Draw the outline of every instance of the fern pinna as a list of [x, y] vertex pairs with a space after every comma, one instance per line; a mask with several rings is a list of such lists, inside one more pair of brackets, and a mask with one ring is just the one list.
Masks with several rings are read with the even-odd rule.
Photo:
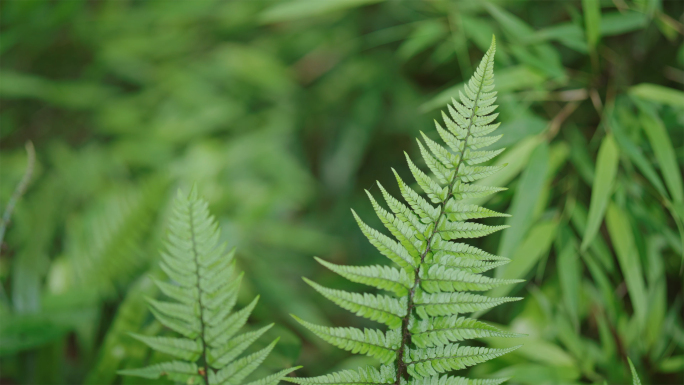
[[460, 315], [495, 306], [518, 298], [494, 298], [472, 293], [520, 281], [489, 278], [482, 273], [509, 262], [505, 259], [455, 240], [485, 236], [508, 226], [490, 226], [466, 220], [508, 216], [476, 205], [463, 203], [465, 199], [485, 196], [504, 189], [470, 184], [498, 172], [499, 166], [477, 166], [504, 151], [477, 151], [496, 142], [502, 136], [489, 136], [499, 125], [492, 123], [496, 117], [493, 66], [495, 40], [460, 96], [461, 102], [454, 101], [449, 108], [450, 117], [443, 113], [446, 129], [436, 123], [437, 131], [450, 150], [423, 135], [425, 145], [418, 141], [425, 162], [437, 181], [422, 172], [407, 155], [408, 165], [418, 184], [428, 196], [429, 202], [416, 192], [395, 173], [401, 193], [408, 206], [393, 197], [378, 183], [383, 196], [391, 212], [387, 211], [366, 191], [377, 214], [396, 241], [369, 227], [353, 212], [362, 232], [379, 251], [400, 267], [378, 266], [340, 266], [319, 260], [324, 266], [350, 280], [391, 292], [394, 296], [353, 293], [324, 287], [304, 279], [325, 297], [338, 305], [359, 315], [388, 325], [389, 331], [319, 326], [298, 319], [305, 327], [324, 340], [343, 349], [377, 358], [382, 364], [378, 369], [370, 367], [356, 371], [345, 371], [313, 378], [285, 378], [285, 380], [305, 385], [324, 384], [432, 384], [437, 385], [500, 384], [506, 379], [472, 380], [443, 374], [489, 360], [514, 350], [461, 346], [458, 341], [491, 336], [511, 337], [516, 335]]
[[[181, 359], [155, 364], [144, 368], [118, 371], [122, 374], [155, 379], [165, 376], [172, 380], [194, 384], [219, 385], [238, 385], [260, 365], [275, 346], [277, 339], [263, 349], [248, 355], [243, 355], [246, 349], [273, 325], [267, 326], [255, 331], [237, 334], [247, 321], [258, 300], [258, 296], [244, 309], [232, 312], [236, 303], [242, 275], [235, 277], [234, 249], [228, 253], [226, 244], [219, 244], [220, 229], [215, 219], [209, 212], [207, 202], [199, 198], [194, 188], [188, 197], [179, 193], [175, 201], [173, 211], [168, 223], [168, 237], [160, 264], [163, 271], [172, 279], [173, 283], [154, 280], [161, 292], [176, 302], [150, 300], [150, 309], [161, 324], [182, 335], [182, 338], [133, 335], [153, 349]], [[249, 385], [274, 385], [295, 368], [291, 368], [249, 383]]]

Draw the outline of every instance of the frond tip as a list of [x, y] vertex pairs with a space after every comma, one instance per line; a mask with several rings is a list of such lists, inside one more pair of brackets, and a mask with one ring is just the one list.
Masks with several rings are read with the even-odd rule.
[[[234, 251], [226, 252], [226, 245], [218, 243], [220, 230], [215, 219], [209, 212], [207, 202], [198, 197], [194, 188], [188, 197], [179, 192], [175, 201], [172, 214], [168, 222], [168, 237], [160, 264], [162, 269], [171, 278], [171, 282], [154, 281], [169, 300], [149, 299], [150, 309], [161, 324], [183, 336], [181, 337], [158, 337], [133, 334], [135, 338], [157, 351], [174, 356], [180, 360], [159, 363], [143, 368], [118, 371], [119, 374], [155, 379], [163, 377], [176, 381], [209, 385], [238, 385], [260, 365], [272, 350], [277, 340], [261, 350], [245, 355], [250, 346], [272, 326], [270, 325], [255, 331], [238, 334], [239, 330], [244, 326], [257, 302], [258, 297], [242, 310], [232, 312], [237, 299], [242, 274], [235, 277]], [[250, 383], [246, 385], [276, 385], [283, 377], [298, 368], [290, 368]]]
[[390, 292], [392, 296], [364, 293], [353, 293], [327, 288], [305, 279], [315, 289], [336, 304], [359, 315], [388, 325], [389, 331], [319, 326], [295, 318], [317, 336], [345, 350], [378, 358], [381, 364], [378, 370], [372, 368], [355, 371], [345, 371], [312, 378], [287, 378], [292, 382], [304, 385], [328, 384], [461, 385], [497, 385], [507, 379], [474, 380], [446, 375], [449, 371], [462, 369], [497, 357], [515, 349], [494, 349], [456, 344], [475, 338], [520, 336], [461, 315], [486, 309], [520, 299], [509, 297], [493, 297], [472, 293], [519, 282], [489, 277], [482, 274], [511, 261], [458, 241], [465, 239], [482, 237], [507, 228], [474, 222], [479, 219], [509, 216], [462, 200], [483, 197], [506, 189], [504, 188], [470, 184], [496, 173], [504, 166], [494, 166], [486, 164], [504, 149], [487, 149], [500, 139], [502, 135], [490, 135], [497, 129], [493, 66], [496, 45], [495, 39], [470, 80], [466, 83], [458, 101], [448, 106], [448, 113], [442, 113], [443, 124], [435, 123], [443, 145], [422, 132], [417, 146], [432, 176], [425, 172], [405, 153], [409, 169], [423, 195], [411, 187], [393, 170], [404, 202], [392, 196], [382, 185], [378, 184], [389, 211], [367, 191], [372, 207], [392, 238], [366, 225], [357, 214], [353, 214], [363, 233], [379, 251], [398, 267], [380, 266], [339, 266], [317, 259], [324, 266], [349, 280]]

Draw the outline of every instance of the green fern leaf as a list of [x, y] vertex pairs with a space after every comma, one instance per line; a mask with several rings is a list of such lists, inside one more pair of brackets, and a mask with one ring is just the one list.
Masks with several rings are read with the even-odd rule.
[[402, 246], [388, 237], [380, 233], [376, 230], [365, 224], [356, 213], [352, 209], [352, 212], [364, 235], [369, 239], [370, 243], [374, 246], [384, 255], [401, 267], [410, 272], [414, 272], [415, 265], [413, 258]]
[[[215, 219], [210, 215], [207, 202], [199, 198], [194, 188], [188, 197], [178, 193], [171, 217], [168, 222], [169, 233], [160, 266], [174, 282], [154, 281], [169, 300], [148, 299], [151, 311], [161, 324], [182, 335], [185, 338], [132, 335], [153, 349], [176, 357], [182, 361], [165, 362], [138, 369], [122, 370], [119, 374], [154, 379], [164, 377], [177, 381], [210, 385], [238, 385], [260, 365], [273, 348], [277, 340], [264, 349], [248, 355], [243, 353], [272, 326], [267, 326], [258, 330], [236, 335], [245, 324], [257, 302], [258, 296], [244, 309], [232, 312], [236, 301], [242, 275], [235, 277], [234, 251], [226, 252], [226, 245], [218, 243], [220, 231]], [[285, 376], [297, 368], [291, 368], [250, 383], [254, 385], [274, 385]]]
[[489, 337], [519, 337], [519, 334], [504, 331], [477, 320], [453, 315], [455, 316], [437, 317], [430, 319], [424, 319], [414, 323], [410, 330], [412, 334], [412, 342], [418, 347], [423, 348], [444, 345], [469, 339]]
[[522, 299], [517, 297], [497, 297], [495, 298], [464, 292], [426, 294], [418, 291], [415, 296], [415, 308], [419, 315], [423, 318], [456, 314], [475, 312], [491, 308], [502, 304], [508, 302], [516, 301]]
[[[411, 209], [396, 199], [387, 192], [382, 185], [378, 182], [378, 186], [382, 193], [384, 198], [391, 210], [399, 219], [405, 223], [409, 223], [413, 228], [415, 232], [423, 233], [427, 226], [422, 220], [420, 216], [412, 212]], [[431, 206], [425, 208], [428, 210], [435, 210]]]
[[399, 296], [403, 296], [407, 294], [414, 279], [404, 270], [400, 270], [387, 266], [341, 266], [332, 264], [318, 258], [314, 258], [320, 263], [329, 269], [354, 282], [365, 284], [381, 289], [392, 291]]
[[630, 358], [628, 358], [628, 361], [630, 368], [631, 373], [633, 377], [633, 385], [641, 385], [641, 381], [635, 368]]
[[360, 316], [386, 324], [391, 328], [395, 328], [401, 324], [402, 320], [406, 313], [406, 307], [405, 302], [406, 298], [398, 299], [382, 295], [373, 295], [366, 293], [362, 294], [330, 289], [319, 285], [312, 281], [306, 279], [304, 280], [320, 293], [327, 298], [343, 308], [351, 311]]
[[303, 385], [371, 385], [390, 384], [394, 382], [395, 378], [395, 369], [393, 364], [381, 366], [379, 370], [372, 367], [360, 368], [358, 371], [346, 370], [326, 375], [309, 378], [285, 378], [286, 381]]
[[420, 379], [413, 378], [407, 382], [410, 385], [498, 385], [508, 380], [508, 378], [496, 379], [470, 379], [462, 377], [446, 376], [434, 376]]
[[191, 363], [180, 361], [171, 361], [149, 366], [144, 368], [123, 370], [118, 371], [119, 374], [124, 375], [134, 376], [152, 379], [155, 379], [172, 374], [192, 376], [198, 376], [199, 368], [195, 363]]
[[355, 328], [335, 328], [315, 325], [294, 317], [300, 323], [315, 334], [327, 342], [340, 348], [354, 353], [363, 354], [374, 357], [384, 363], [389, 363], [396, 359], [395, 352], [401, 340], [401, 336], [393, 330], [386, 334], [378, 330], [368, 329], [362, 330]]
[[432, 348], [407, 350], [404, 361], [407, 365], [407, 369], [409, 374], [415, 377], [425, 377], [460, 369], [490, 360], [514, 350], [520, 346], [504, 349], [497, 349], [481, 347], [476, 347], [460, 346], [457, 344], [434, 347]]
[[444, 124], [436, 123], [437, 132], [445, 144], [440, 144], [421, 131], [422, 140], [418, 140], [418, 148], [431, 175], [427, 174], [405, 153], [411, 174], [425, 196], [413, 189], [393, 169], [404, 203], [391, 196], [382, 185], [378, 184], [389, 212], [366, 190], [375, 212], [394, 239], [370, 228], [353, 212], [361, 230], [376, 248], [400, 268], [376, 266], [338, 266], [316, 259], [329, 269], [350, 280], [391, 292], [392, 296], [364, 293], [352, 293], [323, 287], [305, 279], [315, 289], [338, 305], [359, 315], [387, 325], [389, 330], [385, 332], [344, 327], [333, 328], [316, 325], [294, 318], [323, 340], [343, 349], [377, 358], [381, 364], [377, 370], [370, 368], [357, 371], [344, 371], [314, 378], [289, 378], [285, 380], [304, 385], [327, 384], [461, 385], [491, 385], [503, 383], [505, 379], [473, 380], [444, 374], [496, 358], [517, 348], [501, 349], [464, 346], [455, 343], [482, 337], [516, 337], [520, 335], [503, 331], [476, 320], [460, 315], [490, 308], [519, 298], [486, 296], [473, 293], [521, 281], [492, 278], [481, 274], [510, 261], [456, 240], [482, 237], [507, 228], [477, 223], [472, 220], [509, 216], [483, 207], [462, 202], [466, 199], [483, 197], [506, 189], [470, 184], [498, 172], [502, 167], [485, 164], [503, 151], [484, 149], [498, 141], [502, 135], [489, 135], [497, 129], [493, 68], [495, 41], [460, 95], [460, 102], [454, 101], [442, 115]]
[[146, 344], [155, 350], [175, 356], [186, 361], [196, 361], [200, 356], [202, 352], [202, 343], [196, 339], [194, 340], [184, 338], [152, 337], [134, 334], [132, 336]]
[[421, 287], [428, 293], [433, 293], [459, 291], [483, 291], [490, 290], [495, 287], [521, 282], [521, 280], [509, 280], [497, 279], [472, 273], [458, 269], [447, 268], [443, 266], [436, 265], [432, 265], [429, 269], [420, 271], [421, 279]]

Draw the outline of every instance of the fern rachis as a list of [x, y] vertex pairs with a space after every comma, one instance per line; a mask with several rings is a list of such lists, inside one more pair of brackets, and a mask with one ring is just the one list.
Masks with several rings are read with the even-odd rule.
[[379, 369], [369, 368], [357, 371], [345, 371], [312, 378], [285, 378], [289, 381], [302, 384], [416, 384], [437, 383], [445, 385], [468, 384], [498, 384], [505, 380], [476, 380], [440, 375], [492, 359], [515, 349], [497, 349], [463, 346], [457, 342], [474, 338], [492, 336], [511, 337], [516, 335], [460, 315], [495, 306], [518, 298], [494, 298], [472, 293], [519, 281], [490, 278], [480, 274], [506, 263], [508, 259], [492, 255], [467, 244], [454, 242], [459, 239], [482, 237], [508, 227], [485, 225], [467, 220], [508, 216], [461, 200], [491, 194], [503, 189], [469, 184], [497, 172], [500, 167], [478, 165], [496, 157], [503, 150], [483, 151], [479, 150], [494, 143], [502, 136], [489, 136], [499, 124], [493, 124], [496, 94], [493, 90], [493, 62], [495, 40], [460, 96], [461, 102], [453, 101], [453, 106], [448, 107], [450, 117], [443, 113], [446, 129], [436, 123], [438, 133], [449, 149], [422, 134], [425, 145], [418, 140], [420, 152], [436, 180], [426, 174], [406, 155], [410, 170], [420, 187], [427, 194], [428, 200], [412, 189], [393, 169], [403, 198], [409, 206], [391, 196], [383, 186], [377, 183], [390, 211], [386, 211], [367, 190], [376, 214], [395, 239], [386, 236], [367, 225], [352, 211], [363, 233], [377, 249], [399, 267], [379, 266], [339, 266], [319, 260], [324, 266], [350, 280], [391, 292], [394, 296], [353, 293], [326, 288], [310, 281], [305, 280], [324, 296], [342, 307], [359, 315], [388, 325], [389, 331], [318, 326], [295, 318], [316, 335], [343, 349], [375, 357], [382, 363]]
[[[207, 202], [199, 198], [194, 188], [189, 197], [178, 194], [169, 223], [169, 232], [160, 267], [174, 282], [155, 281], [161, 292], [175, 302], [150, 300], [150, 309], [161, 324], [184, 336], [180, 338], [132, 335], [153, 349], [176, 357], [180, 360], [159, 363], [144, 368], [120, 371], [119, 374], [151, 378], [166, 376], [171, 379], [211, 385], [238, 385], [259, 366], [274, 347], [276, 340], [260, 351], [247, 355], [242, 354], [273, 325], [267, 326], [255, 331], [238, 334], [239, 330], [244, 326], [257, 302], [258, 297], [241, 310], [232, 312], [236, 303], [242, 274], [235, 279], [234, 251], [226, 252], [226, 245], [218, 243], [220, 229], [208, 210]], [[274, 385], [295, 368], [290, 368], [250, 383], [249, 385]]]

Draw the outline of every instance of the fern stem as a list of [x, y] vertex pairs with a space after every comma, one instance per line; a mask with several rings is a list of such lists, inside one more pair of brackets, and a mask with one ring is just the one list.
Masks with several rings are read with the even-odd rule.
[[196, 277], [197, 277], [196, 284], [198, 292], [198, 298], [200, 326], [200, 337], [202, 344], [202, 354], [200, 364], [199, 374], [204, 378], [205, 385], [209, 385], [208, 376], [207, 347], [205, 335], [205, 327], [202, 300], [202, 291], [200, 283], [200, 269], [201, 267], [196, 246], [196, 241], [194, 223], [192, 201], [190, 201], [189, 207], [190, 229], [193, 255], [197, 270]]
[[402, 329], [401, 331], [402, 339], [400, 347], [397, 353], [397, 375], [395, 385], [401, 385], [401, 378], [408, 376], [407, 367], [403, 359], [406, 347], [410, 342], [409, 321], [414, 308], [414, 300], [415, 292], [420, 283], [420, 272], [426, 256], [430, 252], [433, 239], [437, 233], [440, 222], [445, 214], [446, 204], [453, 193], [453, 189], [455, 184], [458, 179], [458, 173], [463, 161], [464, 154], [469, 139], [471, 135], [471, 130], [478, 105], [477, 106], [484, 82], [484, 78], [480, 83], [473, 103], [473, 107], [466, 133], [462, 150], [455, 169], [453, 180], [449, 183], [448, 190], [445, 198], [440, 204], [440, 212], [435, 222], [435, 225], [429, 237], [427, 238], [426, 247], [421, 256], [420, 262], [415, 271], [415, 279], [414, 284], [409, 293], [406, 315], [402, 321]]

